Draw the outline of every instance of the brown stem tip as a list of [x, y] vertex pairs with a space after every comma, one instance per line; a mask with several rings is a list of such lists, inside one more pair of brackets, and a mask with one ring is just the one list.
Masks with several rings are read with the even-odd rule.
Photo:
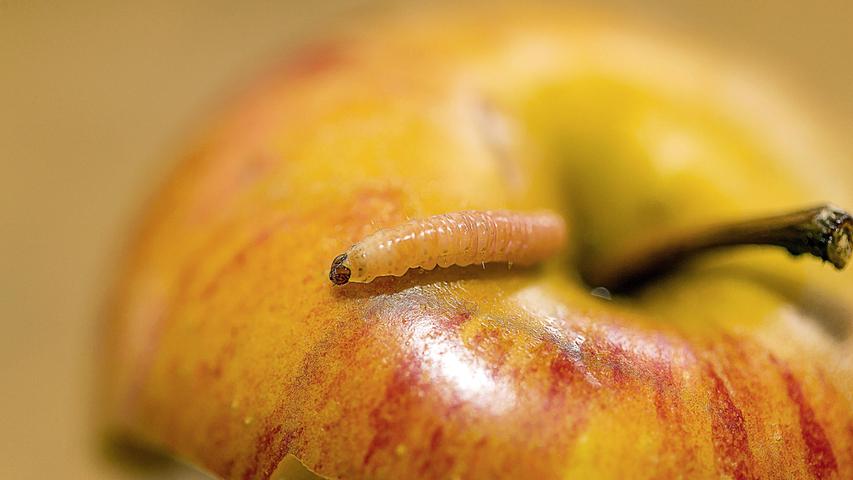
[[853, 254], [853, 217], [845, 211], [831, 204], [786, 214], [668, 235], [649, 242], [633, 245], [624, 251], [605, 260], [588, 264], [588, 268], [584, 269], [584, 277], [592, 285], [606, 287], [612, 291], [627, 291], [635, 288], [674, 269], [686, 261], [702, 253], [725, 248], [748, 245], [770, 245], [784, 248], [793, 255], [810, 254], [832, 264], [840, 270], [846, 266]]

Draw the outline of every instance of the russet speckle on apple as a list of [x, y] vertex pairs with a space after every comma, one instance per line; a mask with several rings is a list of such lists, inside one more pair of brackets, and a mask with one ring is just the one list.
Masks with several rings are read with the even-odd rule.
[[[853, 478], [853, 275], [791, 254], [816, 256], [841, 269], [850, 257], [851, 217], [824, 201], [853, 206], [851, 165], [771, 80], [754, 81], [744, 68], [698, 47], [618, 21], [571, 10], [514, 6], [475, 11], [445, 7], [410, 15], [391, 14], [332, 33], [270, 70], [223, 112], [155, 196], [128, 250], [101, 345], [104, 423], [112, 431], [150, 443], [221, 479], [311, 478], [368, 479], [591, 478]], [[504, 127], [481, 125], [484, 103]], [[260, 154], [265, 159], [262, 170], [250, 162]], [[510, 262], [537, 267], [507, 269]]]

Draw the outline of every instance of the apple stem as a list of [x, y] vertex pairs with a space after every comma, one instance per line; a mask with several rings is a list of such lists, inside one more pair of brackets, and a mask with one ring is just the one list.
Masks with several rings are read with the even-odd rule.
[[668, 235], [646, 243], [635, 244], [621, 253], [605, 261], [590, 263], [583, 273], [586, 281], [592, 286], [608, 288], [612, 292], [625, 293], [667, 273], [699, 254], [720, 249], [748, 245], [765, 245], [782, 247], [795, 256], [810, 254], [832, 264], [840, 271], [846, 266], [853, 252], [853, 216], [831, 204], [786, 214], [721, 225]]

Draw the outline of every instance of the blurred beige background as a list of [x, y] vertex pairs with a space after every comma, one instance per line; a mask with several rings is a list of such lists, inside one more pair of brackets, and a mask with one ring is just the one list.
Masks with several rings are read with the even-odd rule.
[[[133, 7], [130, 2], [35, 2], [0, 0], [0, 390], [0, 479], [41, 478], [192, 478], [200, 475], [178, 470], [124, 470], [101, 460], [94, 445], [90, 407], [94, 341], [99, 313], [125, 232], [155, 181], [168, 169], [183, 139], [206, 113], [254, 71], [307, 36], [321, 32], [336, 21], [385, 8], [367, 1], [254, 2], [150, 1]], [[853, 2], [766, 2], [657, 0], [645, 3], [606, 1], [607, 8], [645, 19], [653, 28], [686, 32], [702, 43], [754, 61], [777, 74], [825, 119], [826, 125], [853, 150], [853, 138], [844, 138], [853, 128]]]

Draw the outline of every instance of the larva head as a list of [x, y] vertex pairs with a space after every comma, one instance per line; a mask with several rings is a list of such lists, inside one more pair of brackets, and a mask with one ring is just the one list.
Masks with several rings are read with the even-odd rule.
[[332, 263], [329, 275], [330, 280], [337, 285], [343, 285], [349, 282], [351, 275], [351, 270], [344, 263], [347, 259], [347, 253], [336, 256]]

